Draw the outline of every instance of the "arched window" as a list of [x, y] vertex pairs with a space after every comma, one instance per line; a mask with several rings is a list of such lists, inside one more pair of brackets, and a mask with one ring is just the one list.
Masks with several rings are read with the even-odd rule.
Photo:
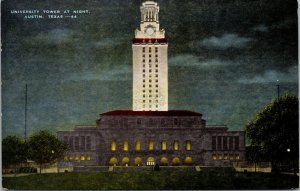
[[140, 141], [137, 141], [135, 145], [135, 149], [136, 151], [140, 151], [141, 150], [141, 146]]
[[165, 166], [169, 165], [168, 164], [168, 159], [166, 157], [162, 157], [160, 161], [160, 165]]
[[149, 157], [147, 160], [147, 164], [148, 166], [152, 166], [155, 165], [155, 159], [153, 157]]
[[126, 166], [130, 165], [129, 164], [129, 160], [130, 161], [129, 157], [124, 157], [122, 160], [122, 164]]
[[190, 157], [185, 157], [184, 162], [186, 165], [191, 165], [192, 163], [192, 158]]
[[111, 144], [111, 151], [116, 151], [116, 141], [114, 139]]
[[118, 161], [117, 158], [113, 157], [111, 157], [109, 163], [109, 165], [114, 166], [116, 166]]
[[77, 153], [75, 156], [75, 161], [79, 161], [79, 155]]
[[125, 141], [124, 144], [124, 151], [128, 151], [128, 141]]
[[73, 156], [71, 155], [69, 155], [69, 160], [72, 161], [73, 160]]
[[173, 166], [178, 165], [180, 164], [180, 159], [178, 157], [174, 157], [172, 160], [172, 165], [175, 165]]
[[136, 157], [134, 160], [135, 165], [137, 166], [141, 166], [142, 164], [142, 158], [140, 157]]
[[81, 161], [84, 161], [85, 160], [85, 156], [82, 154], [80, 158]]

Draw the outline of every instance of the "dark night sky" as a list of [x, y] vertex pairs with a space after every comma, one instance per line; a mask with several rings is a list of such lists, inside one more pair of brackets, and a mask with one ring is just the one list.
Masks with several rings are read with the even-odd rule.
[[[2, 4], [2, 129], [3, 137], [10, 135], [22, 135], [24, 131], [24, 99], [25, 84], [28, 83], [28, 128], [29, 134], [37, 130], [48, 129], [52, 131], [71, 129], [76, 125], [90, 124], [94, 125], [99, 113], [117, 109], [131, 109], [132, 105], [131, 41], [135, 29], [139, 26], [140, 16], [139, 7], [142, 1], [132, 0], [80, 0], [47, 0], [43, 1], [33, 0], [5, 0]], [[193, 1], [171, 0], [159, 0], [161, 27], [165, 29], [169, 42], [169, 109], [186, 109], [202, 113], [208, 124], [225, 124], [232, 130], [241, 130], [260, 108], [277, 96], [277, 79], [280, 83], [280, 93], [298, 94], [298, 66], [297, 0], [198, 0]], [[22, 14], [11, 14], [10, 10], [22, 10], [26, 9], [74, 9], [89, 10], [90, 14], [80, 14], [77, 19], [24, 19]]]

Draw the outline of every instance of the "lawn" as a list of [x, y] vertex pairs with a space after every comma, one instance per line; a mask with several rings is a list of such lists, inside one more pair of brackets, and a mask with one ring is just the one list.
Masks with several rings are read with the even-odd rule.
[[53, 190], [87, 190], [112, 189], [133, 190], [163, 189], [167, 190], [190, 189], [268, 189], [284, 189], [299, 188], [299, 177], [297, 176], [278, 174], [276, 175], [268, 173], [238, 173], [230, 171], [218, 170], [203, 172], [181, 171], [156, 171], [148, 172], [144, 171], [136, 172], [76, 172], [52, 174], [36, 174], [20, 177], [3, 177], [3, 187], [10, 189], [34, 190], [36, 189], [40, 190], [44, 189]]

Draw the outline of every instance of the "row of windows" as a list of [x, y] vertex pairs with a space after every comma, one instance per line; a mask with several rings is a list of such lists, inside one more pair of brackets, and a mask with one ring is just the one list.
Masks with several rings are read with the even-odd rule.
[[91, 150], [91, 137], [89, 136], [71, 136], [67, 137], [69, 136], [64, 136], [64, 142], [68, 144], [69, 145], [69, 149], [74, 150]]
[[[155, 58], [158, 58], [158, 56], [159, 55], [155, 54]], [[149, 54], [149, 58], [153, 57], [151, 56], [153, 55]], [[145, 54], [143, 54], [142, 57], [145, 58]]]
[[229, 154], [223, 153], [225, 154], [212, 154], [212, 159], [215, 160], [240, 160], [240, 158], [239, 154]]
[[[155, 61], [157, 63], [158, 62], [158, 58], [156, 58]], [[153, 60], [149, 59], [149, 63], [153, 62], [151, 61]], [[142, 62], [145, 63], [145, 59], [143, 59]], [[151, 67], [151, 64], [149, 64], [149, 67]], [[159, 66], [156, 64], [156, 68], [157, 67]], [[145, 65], [142, 66], [145, 67]]]
[[[155, 142], [153, 141], [149, 141], [147, 146], [149, 151], [153, 151], [155, 147]], [[167, 149], [167, 141], [163, 140], [160, 144], [161, 144], [161, 149], [162, 151], [166, 151]], [[187, 140], [186, 142], [185, 140], [185, 150], [190, 151], [191, 149], [191, 141]], [[173, 143], [173, 150], [178, 151], [179, 149], [179, 141], [175, 140]], [[117, 149], [117, 144], [115, 140], [113, 140], [111, 144], [111, 151], [116, 151]], [[129, 149], [129, 145], [128, 141], [124, 141], [122, 150], [124, 151], [128, 151]], [[136, 141], [135, 144], [135, 149], [136, 151], [140, 151], [141, 149], [141, 143], [140, 141]]]
[[[169, 165], [167, 164], [178, 165], [182, 163], [182, 162], [187, 165], [191, 165], [193, 162], [192, 158], [190, 157], [186, 157], [182, 160], [178, 157], [174, 157], [171, 159], [170, 160], [166, 157], [162, 157], [157, 161], [155, 161], [154, 157], [148, 157], [146, 161], [146, 165], [149, 166], [156, 165], [154, 164], [158, 163], [161, 165]], [[130, 158], [128, 157], [123, 157], [120, 163], [116, 157], [111, 157], [108, 163], [112, 166], [117, 166], [115, 165], [119, 164], [127, 166], [130, 164]], [[141, 166], [143, 165], [143, 161], [141, 157], [135, 157], [133, 161], [133, 164], [137, 166]]]
[[[146, 71], [145, 69], [142, 70], [144, 74]], [[149, 69], [150, 74], [152, 71], [152, 69]], [[155, 72], [158, 72], [158, 69], [155, 69]]]
[[77, 154], [75, 155], [65, 155], [64, 157], [64, 161], [86, 161], [84, 160], [90, 161], [91, 159], [91, 158], [89, 154], [85, 155], [83, 154], [79, 155]]
[[239, 136], [212, 136], [212, 150], [239, 150]]
[[[143, 47], [142, 52], [145, 53], [146, 49], [147, 48]], [[157, 54], [158, 51], [158, 47], [155, 47], [155, 51]], [[150, 48], [149, 46], [148, 51], [151, 52], [152, 50], [151, 46]]]
[[[153, 75], [149, 74], [149, 78], [152, 78], [152, 76]], [[155, 77], [158, 78], [158, 74], [155, 74]], [[143, 78], [145, 78], [145, 76], [147, 75], [143, 74]], [[145, 82], [145, 79], [142, 81]], [[159, 80], [155, 81], [158, 82], [158, 81]]]

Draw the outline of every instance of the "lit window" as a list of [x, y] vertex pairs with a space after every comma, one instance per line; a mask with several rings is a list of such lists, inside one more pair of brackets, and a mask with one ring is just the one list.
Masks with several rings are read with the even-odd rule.
[[122, 150], [127, 151], [128, 151], [128, 141], [125, 141], [124, 144], [124, 149]]
[[149, 166], [154, 166], [155, 164], [155, 159], [153, 157], [149, 157], [147, 160], [147, 163], [145, 163]]
[[141, 146], [140, 141], [137, 141], [135, 145], [135, 149], [136, 151], [140, 151], [141, 150]]
[[155, 142], [151, 141], [149, 143], [149, 151], [153, 151], [154, 149], [154, 143]]
[[112, 141], [111, 145], [111, 149], [112, 151], [116, 151], [116, 141]]
[[232, 154], [230, 154], [230, 160], [234, 160], [234, 155]]
[[129, 157], [124, 157], [122, 160], [122, 164], [126, 166], [128, 166], [130, 160]]
[[178, 157], [174, 157], [172, 160], [172, 164], [175, 165], [179, 165], [180, 163], [180, 159]]
[[188, 165], [191, 165], [192, 163], [192, 158], [191, 157], [187, 157], [184, 159], [184, 163]]
[[73, 160], [73, 156], [71, 155], [69, 155], [69, 160], [72, 161]]
[[79, 155], [76, 154], [75, 157], [75, 161], [79, 161]]
[[236, 154], [235, 157], [236, 160], [239, 160], [240, 159], [239, 154]]
[[177, 140], [175, 141], [174, 142], [174, 146], [173, 144], [174, 150], [177, 150], [175, 151], [179, 150], [179, 144]]
[[168, 165], [168, 159], [166, 157], [162, 157], [160, 161], [160, 165], [164, 166], [167, 165]]
[[167, 141], [162, 141], [161, 146], [163, 151], [165, 151], [167, 148]]
[[116, 165], [118, 161], [117, 158], [113, 157], [111, 159], [110, 157], [109, 165], [113, 166], [117, 166]]
[[142, 164], [142, 158], [140, 157], [136, 157], [134, 160], [135, 165], [137, 166], [141, 166]]
[[87, 155], [86, 158], [86, 160], [90, 161], [91, 159], [90, 155]]
[[186, 150], [189, 151], [191, 150], [191, 141], [187, 140], [189, 141], [186, 141]]
[[228, 160], [228, 155], [225, 153], [223, 158], [224, 160]]
[[217, 160], [217, 158], [216, 154], [212, 154], [212, 158], [213, 160]]
[[85, 160], [85, 156], [83, 155], [82, 154], [80, 160], [83, 161]]
[[223, 157], [222, 154], [218, 154], [218, 159], [221, 160], [222, 160]]
[[64, 156], [64, 160], [67, 161], [68, 160], [68, 156]]

